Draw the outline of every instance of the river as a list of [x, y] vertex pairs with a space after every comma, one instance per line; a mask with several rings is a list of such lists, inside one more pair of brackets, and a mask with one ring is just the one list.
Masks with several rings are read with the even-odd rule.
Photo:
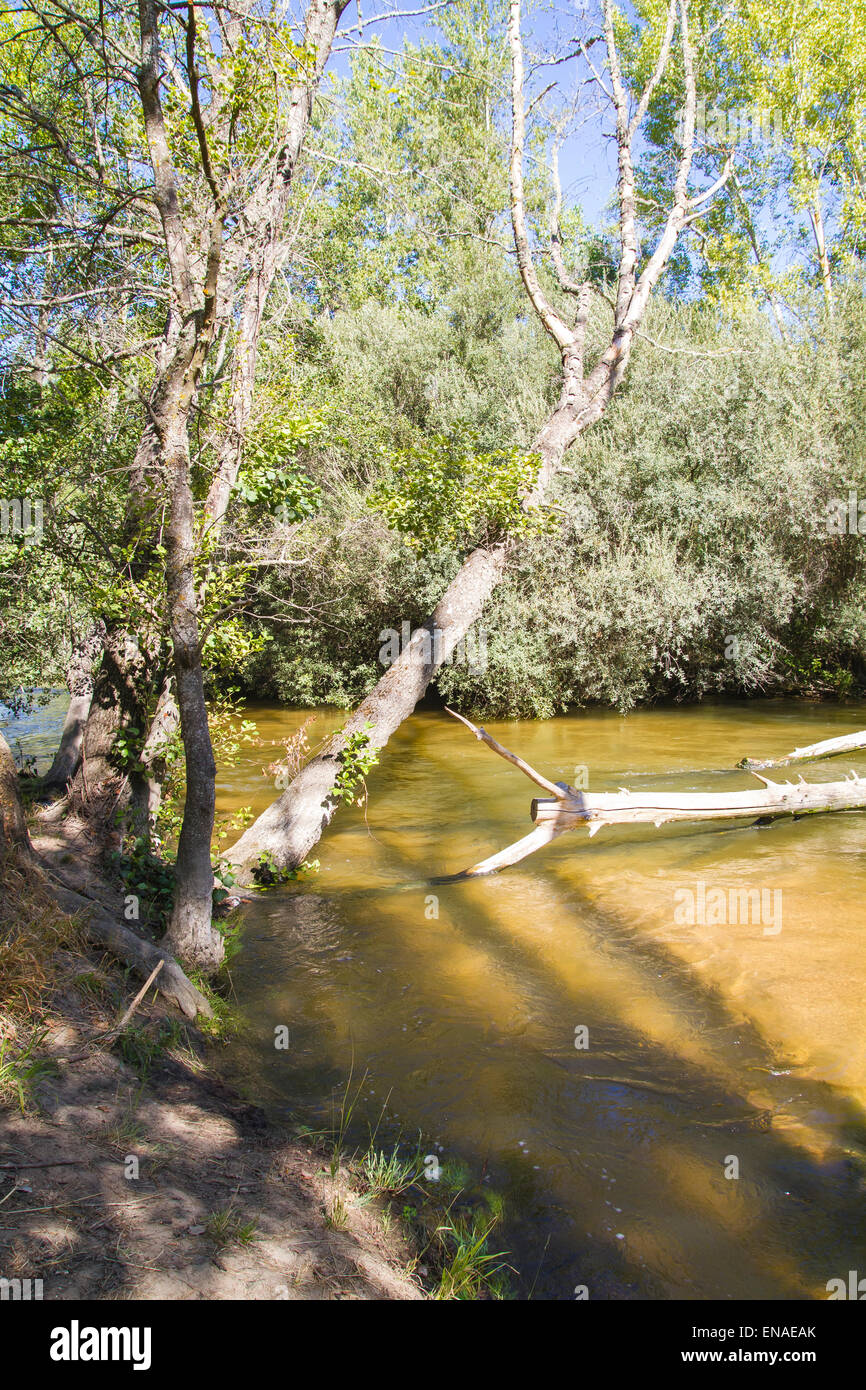
[[[231, 969], [245, 1028], [225, 1054], [234, 1083], [285, 1121], [317, 1127], [331, 1125], [351, 1072], [352, 1142], [423, 1139], [424, 1152], [464, 1166], [470, 1189], [486, 1185], [504, 1196], [505, 1216], [494, 1247], [508, 1249], [518, 1297], [569, 1299], [585, 1289], [590, 1299], [825, 1299], [827, 1280], [866, 1273], [866, 875], [866, 813], [846, 813], [732, 829], [606, 829], [591, 841], [581, 828], [498, 876], [449, 884], [432, 883], [526, 834], [532, 785], [443, 713], [425, 709], [400, 728], [370, 778], [367, 808], [342, 809], [318, 849], [319, 871], [263, 897], [246, 910], [244, 947]], [[757, 784], [733, 766], [741, 756], [777, 756], [801, 744], [866, 727], [866, 705], [828, 706], [790, 700], [649, 708], [627, 716], [589, 710], [546, 722], [489, 723], [491, 734], [554, 780], [574, 781], [584, 767], [590, 789], [734, 790]], [[306, 715], [274, 706], [250, 705], [262, 740], [218, 779], [218, 812], [263, 808], [276, 793], [263, 768]], [[63, 705], [56, 705], [6, 732], [45, 762]], [[812, 764], [809, 780], [832, 780], [866, 768], [864, 756]], [[321, 711], [310, 733], [319, 737], [339, 722], [333, 711]], [[289, 1029], [289, 1049], [273, 1046], [280, 1025]], [[724, 890], [722, 917], [703, 908]]]

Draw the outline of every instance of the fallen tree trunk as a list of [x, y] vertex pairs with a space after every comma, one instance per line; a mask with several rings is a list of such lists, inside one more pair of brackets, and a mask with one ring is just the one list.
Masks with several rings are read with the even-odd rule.
[[779, 759], [757, 760], [746, 758], [742, 759], [738, 766], [747, 770], [783, 767], [795, 762], [821, 760], [860, 750], [866, 749], [866, 730], [825, 740], [796, 749]]
[[153, 985], [182, 1011], [187, 1018], [194, 1019], [199, 1014], [211, 1018], [213, 1010], [204, 995], [195, 987], [170, 953], [134, 933], [111, 916], [102, 905], [52, 881], [46, 880], [45, 889], [63, 911], [81, 918], [86, 936], [128, 966], [141, 978], [148, 979], [159, 964], [161, 969]]
[[866, 809], [866, 779], [853, 772], [844, 781], [820, 784], [807, 783], [801, 776], [798, 782], [775, 783], [755, 772], [764, 789], [715, 793], [632, 792], [624, 788], [612, 793], [592, 793], [580, 791], [565, 784], [551, 784], [537, 771], [497, 743], [485, 730], [456, 715], [476, 736], [500, 756], [517, 766], [532, 780], [555, 791], [554, 797], [533, 799], [530, 815], [537, 827], [524, 838], [453, 876], [453, 880], [483, 875], [518, 862], [569, 830], [585, 825], [591, 838], [607, 824], [651, 824], [657, 828], [668, 822], [755, 821], [836, 811]]

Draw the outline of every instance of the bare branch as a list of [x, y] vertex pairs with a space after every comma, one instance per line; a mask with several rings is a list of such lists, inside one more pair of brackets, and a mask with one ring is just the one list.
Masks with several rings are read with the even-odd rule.
[[526, 222], [523, 171], [525, 120], [523, 100], [524, 63], [520, 26], [520, 0], [511, 0], [508, 30], [508, 38], [512, 62], [512, 135], [510, 169], [510, 209], [518, 266], [526, 292], [544, 328], [557, 344], [562, 355], [574, 353], [575, 341], [573, 332], [550, 304], [541, 289], [532, 259]]

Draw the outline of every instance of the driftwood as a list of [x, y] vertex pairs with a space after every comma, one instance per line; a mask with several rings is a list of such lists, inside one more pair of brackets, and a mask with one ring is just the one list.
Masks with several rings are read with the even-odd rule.
[[564, 833], [585, 824], [591, 838], [607, 824], [649, 824], [657, 827], [670, 822], [746, 821], [751, 822], [783, 817], [866, 808], [866, 780], [854, 772], [842, 781], [810, 785], [801, 776], [797, 782], [775, 783], [755, 772], [751, 773], [764, 784], [762, 790], [733, 791], [726, 793], [700, 793], [632, 792], [625, 788], [613, 793], [592, 793], [580, 791], [564, 783], [551, 783], [528, 764], [505, 749], [482, 728], [455, 714], [480, 740], [538, 784], [554, 792], [554, 797], [533, 799], [530, 814], [536, 828], [516, 842], [452, 877], [459, 879], [483, 875], [518, 862]]
[[829, 758], [856, 751], [866, 749], [866, 730], [841, 736], [798, 748], [778, 759], [772, 760], [757, 760], [746, 758], [742, 759], [738, 766], [748, 770], [759, 768], [766, 769], [786, 766], [796, 762], [819, 760]]

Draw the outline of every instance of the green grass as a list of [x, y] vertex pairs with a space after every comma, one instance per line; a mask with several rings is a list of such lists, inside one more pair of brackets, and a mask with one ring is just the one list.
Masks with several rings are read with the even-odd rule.
[[239, 1212], [231, 1205], [211, 1213], [206, 1223], [207, 1233], [216, 1246], [221, 1249], [231, 1244], [249, 1245], [255, 1237], [258, 1223], [254, 1220], [244, 1222]]
[[52, 1059], [34, 1057], [34, 1050], [44, 1042], [48, 1030], [44, 1029], [32, 1037], [28, 1043], [17, 1054], [12, 1052], [12, 1041], [8, 1038], [0, 1040], [0, 1096], [5, 1095], [17, 1099], [21, 1113], [25, 1114], [29, 1105], [33, 1103], [36, 1084], [40, 1077], [56, 1071], [56, 1065]]
[[432, 1293], [435, 1300], [476, 1300], [482, 1297], [503, 1298], [505, 1294], [505, 1276], [510, 1267], [505, 1262], [506, 1251], [492, 1253], [487, 1250], [489, 1238], [500, 1220], [497, 1213], [474, 1212], [470, 1215], [454, 1217], [438, 1227], [435, 1234], [441, 1248], [442, 1260], [438, 1285]]
[[330, 1208], [326, 1209], [324, 1219], [326, 1227], [333, 1229], [343, 1229], [347, 1225], [348, 1217], [348, 1207], [343, 1197], [337, 1193], [332, 1200]]
[[424, 1163], [419, 1144], [414, 1153], [404, 1157], [400, 1155], [397, 1144], [390, 1153], [372, 1146], [352, 1164], [371, 1196], [397, 1195], [420, 1180], [424, 1174]]
[[154, 1062], [166, 1056], [170, 1050], [183, 1044], [184, 1038], [184, 1027], [179, 1021], [164, 1019], [155, 1027], [149, 1022], [130, 1024], [117, 1039], [113, 1046], [124, 1062], [132, 1068], [142, 1081], [146, 1080]]

